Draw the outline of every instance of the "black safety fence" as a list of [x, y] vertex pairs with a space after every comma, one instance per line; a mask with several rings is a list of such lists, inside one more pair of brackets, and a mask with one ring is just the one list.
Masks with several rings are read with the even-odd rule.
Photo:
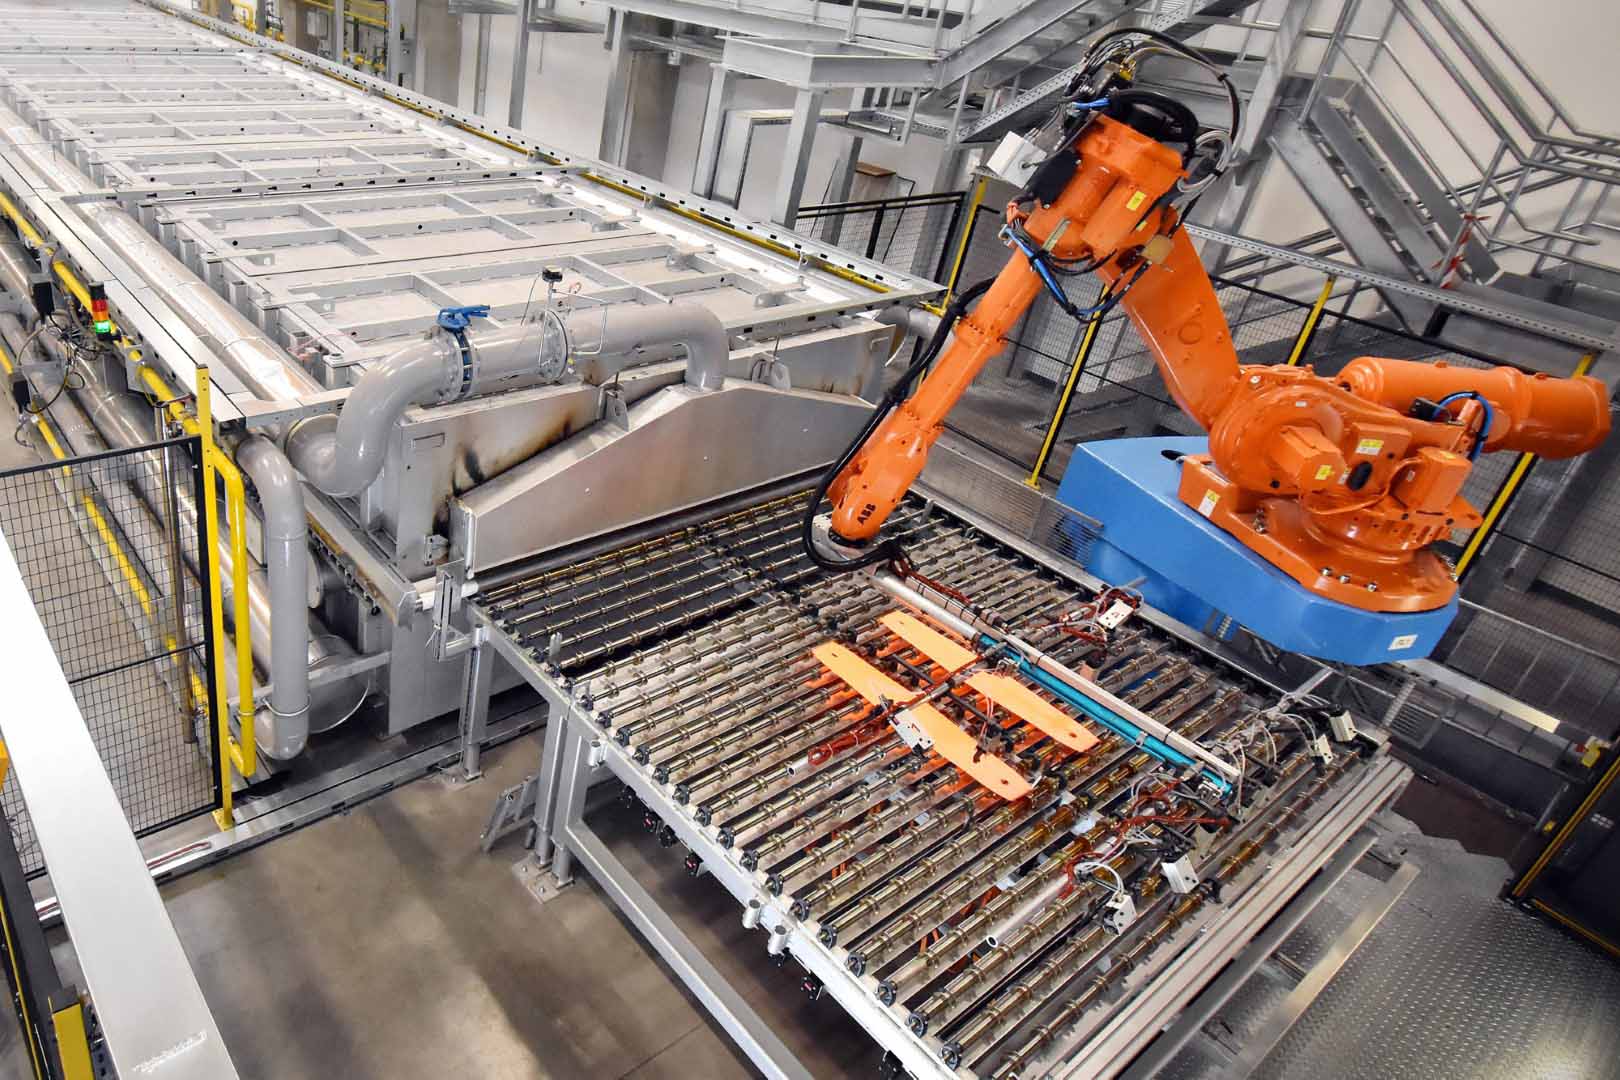
[[[195, 510], [202, 505], [199, 439], [194, 437], [56, 460], [0, 472], [0, 525], [133, 830], [141, 836], [220, 806], [220, 772], [210, 677], [213, 643], [208, 577], [213, 558]], [[8, 776], [0, 795], [21, 862], [31, 876], [45, 868], [15, 776]], [[61, 443], [42, 418], [23, 425], [41, 432], [41, 447], [61, 454]], [[38, 723], [78, 723], [77, 717], [37, 717]]]
[[968, 192], [948, 192], [861, 201], [829, 203], [803, 207], [798, 214], [795, 227], [801, 233], [912, 274], [943, 282], [952, 270], [953, 243], [968, 203]]

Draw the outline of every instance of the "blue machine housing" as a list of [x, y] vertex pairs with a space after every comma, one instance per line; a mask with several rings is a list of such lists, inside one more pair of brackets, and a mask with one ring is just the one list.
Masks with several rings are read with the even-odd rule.
[[1058, 491], [1059, 502], [1103, 523], [1086, 560], [1087, 570], [1107, 581], [1119, 584], [1145, 577], [1141, 590], [1147, 603], [1193, 627], [1213, 630], [1226, 616], [1282, 649], [1359, 666], [1428, 656], [1459, 610], [1455, 596], [1445, 607], [1418, 613], [1384, 613], [1353, 608], [1311, 592], [1186, 505], [1177, 497], [1181, 466], [1164, 455], [1208, 453], [1206, 437], [1122, 439], [1077, 445]]

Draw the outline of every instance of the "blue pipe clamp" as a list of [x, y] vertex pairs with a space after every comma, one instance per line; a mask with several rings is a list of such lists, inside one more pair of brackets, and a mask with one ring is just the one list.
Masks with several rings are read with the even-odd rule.
[[472, 380], [473, 372], [471, 347], [465, 333], [473, 318], [488, 318], [490, 311], [490, 305], [477, 305], [446, 307], [439, 310], [436, 317], [437, 325], [449, 333], [457, 342], [462, 364], [462, 377], [457, 397], [467, 394]]

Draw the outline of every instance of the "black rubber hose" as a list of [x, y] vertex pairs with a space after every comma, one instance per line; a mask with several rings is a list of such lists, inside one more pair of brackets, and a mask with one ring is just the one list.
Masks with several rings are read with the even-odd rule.
[[957, 296], [946, 309], [935, 332], [923, 350], [891, 388], [881, 398], [859, 431], [836, 462], [823, 474], [806, 509], [802, 524], [802, 541], [807, 557], [820, 568], [833, 573], [858, 569], [897, 557], [901, 552], [898, 542], [892, 539], [881, 542], [870, 551], [849, 559], [837, 559], [829, 557], [817, 549], [814, 540], [814, 519], [831, 486], [849, 465], [886, 416], [909, 396], [912, 386], [942, 350], [956, 322], [966, 311], [968, 306], [985, 293], [994, 282], [994, 277], [980, 281]]

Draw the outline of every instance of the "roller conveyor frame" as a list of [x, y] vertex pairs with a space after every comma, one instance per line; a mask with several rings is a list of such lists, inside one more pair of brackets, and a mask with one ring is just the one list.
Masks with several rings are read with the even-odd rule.
[[[934, 768], [908, 771], [903, 752], [885, 757], [882, 740], [855, 748], [852, 757], [867, 776], [881, 766], [903, 775], [862, 795], [858, 784], [817, 804], [800, 822], [767, 821], [752, 833], [731, 828], [779, 788], [751, 794], [719, 811], [705, 798], [712, 793], [692, 783], [696, 776], [669, 767], [693, 746], [702, 748], [701, 723], [688, 723], [686, 733], [677, 719], [683, 687], [675, 687], [620, 717], [610, 714], [613, 678], [603, 670], [633, 671], [661, 648], [681, 656], [683, 630], [659, 630], [655, 617], [647, 638], [634, 640], [637, 620], [620, 621], [628, 636], [620, 640], [617, 650], [598, 651], [582, 663], [553, 641], [522, 637], [522, 627], [510, 614], [522, 607], [508, 602], [498, 612], [483, 606], [511, 596], [511, 584], [492, 587], [470, 608], [479, 644], [468, 672], [489, 664], [481, 655], [493, 650], [516, 667], [545, 699], [551, 714], [540, 771], [520, 794], [533, 800], [532, 820], [524, 801], [521, 822], [534, 824], [534, 862], [547, 867], [556, 884], [567, 883], [577, 863], [586, 869], [767, 1076], [810, 1075], [766, 1023], [752, 1010], [584, 821], [585, 793], [595, 783], [615, 778], [647, 808], [649, 822], [661, 823], [665, 839], [689, 850], [688, 867], [700, 866], [740, 903], [744, 925], [760, 927], [773, 956], [785, 951], [912, 1076], [1036, 1076], [1067, 1062], [1090, 1061], [1096, 1075], [1114, 1075], [1128, 1064], [1188, 1002], [1192, 1002], [1205, 984], [1336, 856], [1362, 851], [1371, 842], [1359, 831], [1407, 783], [1410, 773], [1388, 756], [1380, 740], [1368, 760], [1340, 755], [1341, 775], [1322, 781], [1296, 810], [1282, 806], [1282, 796], [1309, 788], [1313, 773], [1279, 786], [1278, 799], [1223, 836], [1208, 852], [1208, 873], [1234, 852], [1247, 851], [1231, 873], [1238, 897], [1223, 903], [1179, 906], [1171, 919], [1147, 918], [1183, 898], [1160, 889], [1118, 947], [1143, 951], [1091, 990], [1106, 1006], [1091, 1010], [1079, 1025], [1059, 1024], [1032, 1058], [1032, 1071], [1005, 1073], [991, 1069], [1006, 1049], [1009, 1031], [1023, 1034], [1042, 1020], [1042, 1008], [1021, 1015], [974, 1051], [982, 1072], [946, 1064], [954, 1059], [947, 1044], [898, 1004], [885, 1005], [882, 982], [869, 973], [858, 973], [845, 946], [866, 938], [887, 916], [871, 920], [841, 941], [815, 918], [824, 913], [772, 893], [773, 885], [787, 894], [803, 887], [823, 873], [813, 865], [796, 866], [784, 840], [762, 854], [755, 841], [784, 832], [795, 843], [816, 837], [829, 822], [846, 820], [886, 791], [908, 790], [917, 803], [939, 808], [958, 786], [944, 779], [934, 780], [944, 791], [912, 785], [953, 770]], [[1136, 684], [1132, 695], [1145, 707], [1182, 707], [1186, 717], [1211, 708], [1211, 697], [1198, 694], [1190, 704], [1178, 704], [1194, 690], [1219, 676], [1255, 686], [1258, 680], [1218, 655], [1208, 638], [1146, 609], [1140, 634], [1169, 635], [1178, 650], [1186, 650], [1176, 663], [1195, 677], [1187, 685], [1173, 679]], [[781, 625], [781, 598], [749, 613], [755, 592], [736, 602], [729, 618], [744, 627], [762, 627], [753, 664], [733, 653], [716, 656], [697, 667], [712, 674], [734, 661], [751, 670], [774, 670], [779, 680], [737, 697], [757, 705], [753, 699], [785, 687], [803, 687], [794, 676], [803, 667], [784, 660], [803, 640], [763, 628]], [[947, 529], [971, 529], [1015, 560], [1090, 592], [1098, 585], [1076, 567], [992, 524], [963, 507], [936, 498], [930, 505]], [[1061, 957], [1081, 936], [1076, 930], [1036, 940], [1028, 956], [1017, 956], [982, 986], [1003, 995], [1042, 964]], [[833, 731], [850, 730], [836, 721], [816, 734], [796, 740], [767, 762], [795, 757]], [[724, 623], [726, 605], [697, 606], [699, 626], [689, 637]], [[976, 995], [952, 1010], [947, 1017], [959, 1029], [973, 1020]], [[945, 832], [877, 873], [876, 881], [898, 868], [918, 865], [910, 860]], [[1271, 819], [1285, 819], [1290, 827], [1262, 848], [1263, 833]], [[672, 526], [664, 540], [684, 530], [684, 538], [703, 547], [705, 540], [693, 525]], [[891, 605], [880, 598], [857, 609], [862, 622]], [[1085, 980], [1074, 982], [1043, 1009], [1085, 990]], [[683, 691], [702, 694], [707, 676], [694, 672]], [[667, 659], [659, 674], [640, 677], [655, 685], [679, 665]], [[1018, 584], [1005, 584], [990, 600], [1018, 595]], [[938, 973], [926, 974], [909, 988], [934, 987]], [[1118, 1003], [1140, 999], [1153, 1002], [1152, 1010], [1134, 1009]], [[628, 728], [628, 736], [603, 727], [600, 711], [609, 711], [612, 729]], [[509, 819], [518, 788], [502, 796]], [[791, 566], [791, 548], [782, 554], [778, 569]], [[550, 581], [569, 572], [567, 567], [546, 571]], [[1264, 871], [1250, 862], [1263, 849]], [[1071, 1075], [1093, 1075], [1092, 1071], [1068, 1069]], [[908, 899], [886, 914], [893, 914], [913, 902]], [[671, 626], [691, 626], [670, 615]], [[640, 545], [656, 551], [657, 539]], [[647, 732], [664, 743], [645, 742]]]

